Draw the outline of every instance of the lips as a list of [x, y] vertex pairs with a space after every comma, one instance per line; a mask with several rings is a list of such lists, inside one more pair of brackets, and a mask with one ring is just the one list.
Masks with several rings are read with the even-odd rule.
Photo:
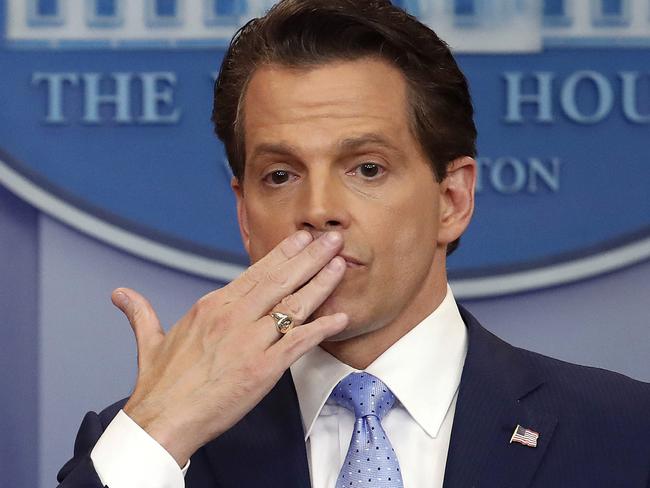
[[349, 256], [345, 254], [339, 254], [346, 262], [347, 267], [350, 268], [355, 268], [360, 267], [364, 265], [361, 261], [351, 256]]

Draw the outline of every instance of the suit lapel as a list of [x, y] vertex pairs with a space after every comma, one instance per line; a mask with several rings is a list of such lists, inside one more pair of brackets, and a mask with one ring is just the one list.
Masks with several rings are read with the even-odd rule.
[[[444, 488], [457, 488], [489, 486], [510, 487], [528, 487], [551, 440], [557, 421], [556, 415], [536, 409], [531, 399], [537, 390], [543, 388], [543, 381], [532, 369], [523, 352], [502, 341], [487, 331], [464, 309], [459, 308], [469, 331], [468, 351], [462, 375], [444, 479]], [[300, 411], [291, 375], [288, 370], [269, 394], [235, 426], [204, 448], [214, 473], [219, 488], [310, 488], [310, 477]], [[508, 442], [517, 424], [540, 433], [536, 448]]]
[[215, 474], [218, 488], [240, 488], [244, 487], [267, 488], [310, 488], [310, 479], [301, 416], [294, 386], [288, 370], [267, 396], [248, 414], [237, 424], [218, 438], [205, 446], [207, 456]]
[[[468, 352], [462, 375], [449, 450], [444, 483], [445, 488], [490, 486], [509, 487], [525, 487], [529, 485], [540, 462], [550, 442], [557, 420], [555, 415], [538, 411], [530, 400], [536, 390], [543, 388], [543, 380], [534, 372], [521, 351], [502, 341], [487, 331], [467, 312], [461, 308], [461, 314], [468, 328], [469, 336]], [[517, 424], [540, 433], [537, 447], [529, 447], [509, 441]]]

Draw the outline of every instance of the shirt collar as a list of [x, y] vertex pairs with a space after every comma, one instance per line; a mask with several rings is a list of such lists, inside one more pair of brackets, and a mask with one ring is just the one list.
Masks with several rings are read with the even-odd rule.
[[[467, 332], [449, 285], [445, 298], [437, 308], [420, 323], [401, 338], [365, 369], [385, 383], [412, 417], [430, 437], [436, 437], [458, 388], [467, 349]], [[335, 386], [354, 369], [338, 360], [320, 347], [316, 347], [304, 355], [290, 367], [297, 394], [302, 417], [306, 440], [309, 436], [316, 420]]]

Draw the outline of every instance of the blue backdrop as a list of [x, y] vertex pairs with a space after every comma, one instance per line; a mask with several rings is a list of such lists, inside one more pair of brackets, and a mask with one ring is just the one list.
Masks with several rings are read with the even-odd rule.
[[[271, 1], [126, 0], [8, 0], [0, 3], [0, 392], [0, 471], [7, 486], [53, 486], [56, 469], [71, 455], [73, 435], [85, 411], [96, 410], [129, 393], [135, 374], [135, 347], [128, 324], [109, 303], [110, 290], [121, 285], [134, 287], [150, 297], [165, 324], [173, 324], [198, 297], [235, 276], [247, 262], [238, 233], [223, 148], [213, 136], [210, 121], [212, 82], [234, 28], [271, 5]], [[438, 30], [457, 50], [459, 62], [469, 78], [479, 132], [479, 181], [476, 217], [450, 263], [453, 290], [490, 329], [513, 343], [567, 360], [612, 369], [649, 381], [650, 330], [645, 298], [650, 295], [650, 175], [646, 149], [650, 118], [650, 25], [647, 2], [542, 2], [543, 10], [535, 0], [454, 1], [412, 0], [401, 4]]]

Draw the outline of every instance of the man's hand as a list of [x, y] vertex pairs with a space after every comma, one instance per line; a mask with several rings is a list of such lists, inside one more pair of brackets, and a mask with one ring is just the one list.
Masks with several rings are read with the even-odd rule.
[[[201, 446], [230, 428], [256, 405], [275, 384], [286, 369], [301, 356], [326, 338], [343, 331], [349, 318], [342, 313], [321, 317], [309, 323], [303, 323], [332, 292], [343, 276], [346, 265], [343, 258], [336, 256], [343, 244], [340, 233], [329, 232], [314, 240], [307, 231], [299, 231], [282, 242], [266, 256], [249, 268], [238, 278], [223, 288], [202, 296], [166, 335], [153, 309], [147, 300], [133, 290], [121, 288], [113, 291], [112, 302], [126, 314], [135, 334], [138, 352], [138, 375], [134, 392], [124, 408], [125, 412], [167, 450], [181, 466]], [[290, 314], [297, 326], [282, 336], [276, 329], [274, 319], [268, 315], [272, 310]]]

